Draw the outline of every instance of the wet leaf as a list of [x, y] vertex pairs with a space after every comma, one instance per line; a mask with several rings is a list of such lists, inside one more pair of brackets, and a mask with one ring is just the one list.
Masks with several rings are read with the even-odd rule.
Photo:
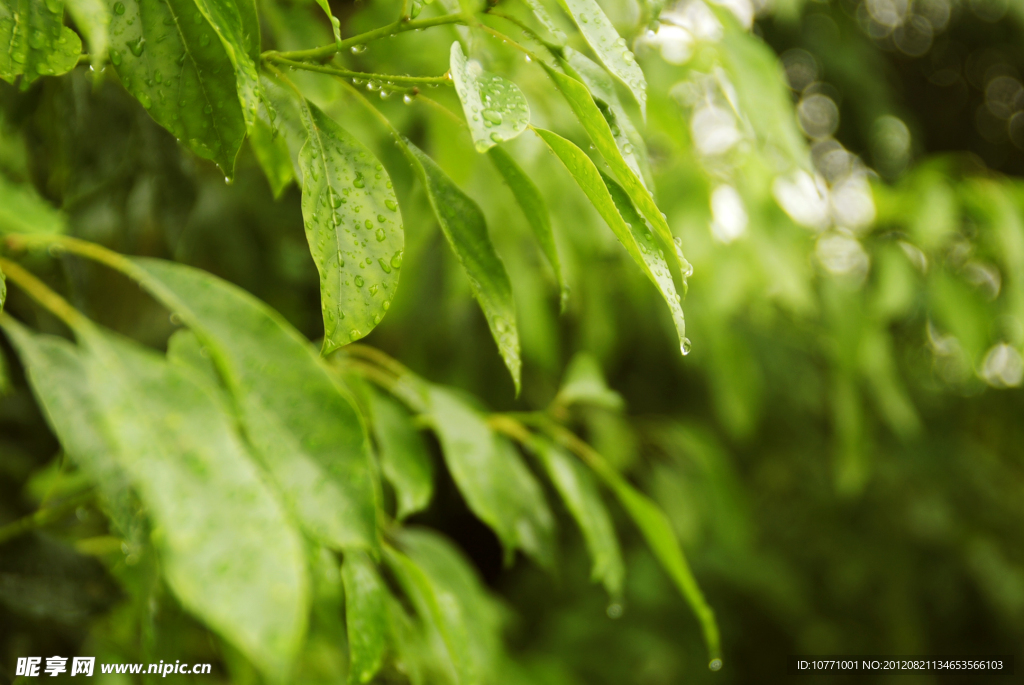
[[0, 270], [0, 313], [2, 313], [6, 300], [7, 291], [6, 282], [6, 277], [1, 268]]
[[247, 454], [241, 439], [233, 430], [234, 418], [224, 413], [215, 398], [185, 370], [136, 345], [91, 328], [77, 331], [85, 349], [85, 364], [90, 385], [121, 464], [136, 487], [153, 520], [165, 578], [182, 604], [236, 646], [271, 679], [282, 679], [291, 666], [304, 634], [309, 599], [301, 540]]
[[183, 605], [237, 647], [272, 680], [282, 679], [295, 657], [305, 630], [308, 592], [301, 540], [250, 459], [240, 437], [235, 432], [233, 419], [187, 368], [167, 363], [161, 356], [134, 343], [109, 334], [83, 320], [74, 327], [82, 347], [46, 338], [36, 338], [5, 321], [5, 328], [16, 338], [33, 374], [33, 385], [67, 450], [102, 479], [122, 471], [133, 484], [152, 521], [165, 579]]
[[316, 0], [318, 5], [322, 8], [330, 22], [333, 30], [334, 37], [336, 42], [341, 42], [340, 27], [340, 22], [332, 13], [328, 0]]
[[562, 448], [546, 439], [537, 437], [530, 447], [535, 453], [583, 534], [592, 562], [591, 576], [593, 581], [603, 583], [609, 595], [616, 599], [621, 597], [625, 571], [617, 538], [608, 512], [600, 496], [594, 477], [577, 458], [569, 454]]
[[544, 65], [546, 70], [566, 99], [591, 139], [595, 147], [608, 164], [618, 182], [626, 192], [634, 206], [651, 225], [665, 250], [671, 254], [670, 263], [681, 271], [684, 284], [690, 268], [675, 241], [667, 222], [650, 193], [623, 157], [610, 126], [585, 85], [579, 81]]
[[387, 172], [372, 153], [313, 104], [306, 102], [300, 106], [308, 138], [299, 159], [302, 176], [302, 210], [307, 240], [320, 276], [321, 303], [325, 332], [323, 354], [366, 336], [384, 317], [397, 289], [404, 246], [404, 233], [398, 203]]
[[549, 131], [541, 129], [534, 129], [565, 166], [630, 255], [657, 288], [670, 309], [680, 342], [682, 354], [689, 353], [689, 344], [685, 334], [685, 321], [677, 292], [664, 255], [648, 226], [637, 213], [625, 191], [613, 181], [600, 172], [589, 157], [579, 148], [569, 141]]
[[345, 612], [350, 655], [349, 682], [361, 684], [369, 682], [381, 667], [388, 643], [389, 623], [387, 600], [388, 592], [372, 560], [364, 552], [348, 552], [341, 567], [345, 598]]
[[[243, 108], [238, 91], [235, 66], [218, 31], [192, 0], [117, 0], [113, 5], [110, 59], [127, 90], [135, 96], [152, 117], [198, 156], [214, 161], [228, 178], [233, 176], [235, 159], [245, 135], [248, 107]], [[236, 62], [245, 51], [233, 46]]]
[[646, 143], [628, 115], [617, 94], [614, 82], [604, 69], [581, 53], [567, 47], [564, 51], [565, 59], [571, 74], [579, 80], [589, 89], [601, 112], [608, 123], [622, 157], [632, 170], [653, 194], [654, 182]]
[[392, 397], [372, 388], [369, 394], [374, 434], [376, 439], [381, 467], [384, 475], [394, 488], [397, 502], [396, 517], [400, 520], [411, 514], [424, 509], [429, 503], [433, 494], [433, 464], [425, 442], [412, 422], [412, 417]]
[[455, 482], [472, 512], [494, 530], [504, 547], [506, 562], [510, 564], [515, 548], [521, 549], [543, 566], [553, 566], [553, 546], [554, 522], [539, 484], [525, 465], [520, 455], [508, 441], [493, 432], [480, 414], [451, 391], [438, 386], [432, 386], [429, 391], [429, 418], [437, 433], [443, 449], [445, 460]]
[[568, 287], [565, 283], [557, 248], [553, 234], [548, 209], [538, 188], [512, 157], [509, 153], [499, 146], [489, 149], [490, 158], [509, 186], [525, 216], [543, 253], [554, 271], [559, 288], [561, 309], [564, 310], [568, 297]]
[[619, 35], [596, 0], [562, 0], [586, 40], [605, 67], [630, 90], [640, 107], [642, 115], [646, 118], [646, 79], [626, 41]]
[[63, 74], [75, 67], [82, 47], [81, 40], [75, 32], [63, 25], [64, 0], [0, 0], [0, 79], [13, 83], [16, 77], [21, 75], [23, 88], [42, 76]]
[[244, 430], [259, 459], [272, 476], [290, 509], [311, 537], [332, 549], [373, 548], [377, 543], [374, 487], [366, 429], [347, 394], [336, 384], [306, 340], [269, 307], [242, 290], [199, 270], [155, 259], [138, 259], [118, 266], [185, 322], [208, 350], [235, 403]]
[[518, 394], [521, 380], [520, 345], [511, 285], [508, 274], [489, 237], [484, 216], [477, 204], [460, 190], [435, 162], [406, 139], [403, 149], [423, 183], [432, 208], [451, 247], [469, 280], [472, 291], [485, 315], [492, 335], [511, 374]]
[[450, 57], [450, 72], [476, 148], [478, 152], [485, 152], [500, 142], [513, 139], [524, 131], [529, 123], [530, 113], [526, 97], [514, 83], [495, 74], [485, 71], [477, 61], [467, 59], [459, 42], [455, 41], [451, 46]]
[[217, 35], [233, 68], [237, 93], [247, 130], [251, 131], [256, 122], [258, 105], [260, 100], [260, 82], [257, 68], [259, 48], [259, 26], [253, 0], [192, 0]]
[[102, 423], [96, 403], [91, 394], [81, 353], [73, 344], [62, 338], [31, 333], [10, 317], [0, 317], [0, 322], [26, 369], [27, 378], [48, 422], [69, 457], [99, 488], [104, 509], [123, 536], [129, 539], [133, 537], [134, 519], [127, 479], [114, 456], [116, 447], [101, 428]]

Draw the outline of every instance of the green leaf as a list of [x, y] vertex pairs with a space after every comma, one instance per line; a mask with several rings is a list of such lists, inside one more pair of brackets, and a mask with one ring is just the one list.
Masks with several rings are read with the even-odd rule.
[[553, 234], [548, 210], [540, 191], [526, 173], [522, 170], [509, 153], [499, 146], [494, 146], [488, 153], [493, 163], [508, 184], [527, 220], [541, 249], [554, 271], [559, 288], [560, 298], [560, 307], [563, 312], [568, 299], [569, 291], [564, 279], [559, 256]]
[[354, 551], [346, 553], [341, 569], [345, 595], [345, 611], [350, 657], [349, 682], [361, 684], [369, 682], [381, 667], [388, 643], [389, 623], [386, 588], [372, 560], [364, 553]]
[[238, 92], [234, 65], [217, 31], [192, 0], [118, 0], [112, 4], [110, 60], [128, 91], [132, 93], [155, 120], [198, 156], [214, 161], [228, 177], [233, 176], [235, 159], [246, 132], [246, 119]]
[[[255, 59], [252, 54], [254, 45], [257, 56], [259, 49], [259, 30], [253, 2], [244, 0], [240, 3], [236, 0], [193, 0], [193, 1], [218, 37], [233, 68], [238, 98], [246, 125], [247, 131], [251, 131], [256, 122], [258, 105], [260, 100], [260, 82], [257, 69], [258, 55]], [[241, 7], [246, 9], [246, 17], [244, 22]], [[255, 27], [248, 25], [255, 22]]]
[[97, 406], [90, 392], [85, 366], [78, 348], [63, 338], [32, 333], [10, 317], [3, 316], [0, 322], [26, 370], [27, 379], [49, 424], [69, 457], [100, 490], [103, 507], [120, 533], [127, 538], [132, 536], [134, 515], [132, 511], [126, 475], [115, 458], [115, 446], [101, 428], [102, 422]]
[[257, 119], [250, 135], [249, 140], [256, 157], [270, 185], [274, 198], [278, 199], [295, 178], [293, 169], [291, 156], [285, 136], [280, 129], [275, 130], [269, 122], [268, 118], [261, 115]]
[[567, 47], [564, 51], [565, 61], [571, 74], [583, 83], [590, 91], [602, 114], [607, 121], [621, 155], [632, 171], [636, 174], [649, 190], [653, 192], [654, 182], [645, 141], [636, 128], [621, 102], [616, 91], [614, 82], [603, 68], [579, 52]]
[[625, 403], [619, 394], [608, 387], [597, 359], [588, 353], [582, 352], [576, 354], [568, 366], [560, 389], [555, 401], [562, 405], [585, 404], [616, 411], [621, 411]]
[[478, 152], [485, 152], [500, 142], [513, 139], [524, 131], [529, 123], [530, 115], [529, 107], [525, 96], [515, 83], [484, 70], [478, 62], [468, 60], [459, 41], [454, 41], [450, 51], [450, 72], [476, 148]]
[[303, 638], [309, 599], [301, 539], [250, 460], [239, 436], [233, 431], [234, 418], [224, 413], [216, 399], [188, 371], [129, 341], [119, 339], [87, 326], [76, 331], [83, 343], [88, 378], [119, 459], [152, 516], [166, 580], [183, 605], [235, 645], [272, 680], [284, 680]]
[[397, 289], [404, 244], [404, 233], [397, 201], [389, 176], [375, 156], [346, 131], [311, 103], [302, 102], [301, 110], [308, 137], [299, 158], [302, 174], [302, 211], [307, 240], [320, 276], [321, 303], [325, 334], [322, 353], [327, 354], [368, 334], [384, 317]]
[[538, 134], [568, 169], [591, 202], [633, 259], [655, 285], [670, 309], [680, 342], [681, 350], [684, 355], [689, 352], [689, 342], [685, 335], [685, 321], [677, 292], [662, 251], [642, 218], [636, 213], [625, 191], [609, 178], [603, 175], [585, 153], [571, 142], [552, 132], [541, 129], [535, 129]]
[[537, 455], [545, 470], [582, 532], [592, 560], [591, 580], [602, 582], [610, 596], [617, 599], [621, 596], [625, 571], [618, 542], [612, 522], [598, 491], [596, 482], [591, 474], [580, 461], [547, 439], [538, 438], [529, 446]]
[[630, 90], [640, 107], [642, 115], [646, 118], [646, 79], [633, 54], [629, 49], [625, 40], [621, 38], [599, 5], [596, 0], [562, 0], [586, 40], [605, 67]]
[[501, 615], [497, 604], [487, 593], [471, 565], [453, 545], [432, 531], [421, 528], [404, 528], [397, 537], [404, 554], [392, 548], [386, 548], [388, 562], [421, 618], [431, 623], [440, 634], [447, 649], [459, 685], [470, 685], [492, 682], [501, 653]]
[[588, 134], [597, 150], [607, 162], [617, 180], [641, 214], [652, 225], [664, 248], [672, 255], [673, 265], [681, 270], [684, 284], [692, 269], [683, 256], [665, 219], [650, 193], [624, 159], [609, 124], [586, 87], [578, 80], [543, 65], [549, 76], [553, 79]]
[[7, 291], [6, 282], [6, 277], [1, 268], [0, 270], [0, 313], [2, 313], [6, 300]]
[[308, 595], [301, 540], [257, 472], [233, 428], [234, 420], [186, 367], [169, 364], [156, 353], [83, 323], [75, 328], [83, 347], [79, 349], [62, 340], [30, 334], [7, 318], [3, 324], [29, 369], [30, 381], [65, 449], [104, 490], [121, 490], [122, 472], [131, 480], [150, 515], [167, 582], [183, 605], [241, 650], [272, 679], [283, 679], [297, 651], [305, 629]]
[[332, 13], [328, 0], [316, 0], [318, 5], [321, 7], [327, 16], [331, 24], [336, 42], [342, 42], [340, 31], [340, 22]]
[[200, 378], [207, 382], [208, 387], [216, 389], [219, 393], [222, 386], [218, 372], [210, 357], [209, 351], [204, 348], [194, 332], [186, 328], [181, 328], [174, 332], [168, 340], [166, 356], [169, 362], [191, 369]]
[[553, 20], [540, 0], [524, 0], [524, 3], [528, 6], [535, 17], [553, 37], [558, 45], [564, 45], [566, 38], [565, 34]]
[[298, 100], [292, 91], [264, 73], [261, 79], [262, 90], [265, 96], [266, 122], [286, 144], [293, 171], [293, 177], [297, 179], [301, 178], [301, 171], [298, 162], [301, 149], [305, 145], [307, 137]]
[[23, 75], [23, 87], [42, 76], [63, 74], [75, 67], [82, 48], [81, 40], [75, 32], [63, 25], [64, 0], [0, 0], [0, 79], [13, 83], [17, 76]]
[[429, 416], [441, 442], [446, 462], [454, 480], [472, 512], [495, 531], [504, 548], [506, 563], [510, 563], [515, 549], [520, 548], [543, 566], [550, 568], [554, 562], [553, 546], [554, 522], [540, 486], [514, 447], [506, 440], [493, 432], [479, 413], [450, 390], [433, 385], [429, 390]]
[[11, 233], [64, 233], [66, 229], [66, 220], [63, 214], [54, 208], [37, 194], [34, 188], [27, 184], [14, 184], [0, 173], [0, 234]]
[[98, 70], [106, 59], [109, 42], [109, 29], [111, 18], [110, 10], [103, 0], [66, 0], [66, 8], [78, 28], [86, 38], [93, 67]]
[[673, 581], [698, 618], [709, 653], [713, 670], [721, 667], [720, 637], [716, 619], [692, 573], [667, 517], [652, 501], [633, 487], [599, 455], [591, 454], [590, 465], [597, 474], [614, 493], [627, 513], [637, 526], [654, 555]]
[[431, 205], [445, 236], [469, 279], [471, 289], [486, 317], [491, 333], [510, 372], [518, 395], [521, 382], [521, 364], [519, 338], [511, 283], [504, 265], [491, 243], [483, 213], [474, 201], [464, 194], [436, 163], [409, 141], [405, 139], [403, 149], [423, 183]]
[[376, 438], [381, 466], [384, 475], [395, 489], [397, 504], [396, 518], [400, 520], [411, 514], [424, 509], [429, 503], [433, 494], [433, 466], [426, 444], [412, 422], [412, 417], [389, 395], [372, 388], [369, 394], [374, 434]]
[[137, 259], [114, 265], [132, 277], [191, 328], [209, 352], [235, 403], [243, 428], [260, 461], [273, 477], [291, 510], [311, 537], [332, 549], [374, 548], [377, 544], [374, 484], [366, 429], [350, 398], [334, 381], [306, 340], [269, 307], [240, 289], [197, 269], [155, 259]]

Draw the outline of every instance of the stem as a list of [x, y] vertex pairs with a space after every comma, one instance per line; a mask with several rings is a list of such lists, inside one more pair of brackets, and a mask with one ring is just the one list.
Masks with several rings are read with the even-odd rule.
[[71, 329], [77, 331], [89, 325], [89, 320], [74, 308], [65, 300], [32, 274], [16, 263], [0, 257], [0, 269], [5, 273], [9, 280], [17, 285], [41, 305], [60, 319]]
[[399, 142], [403, 141], [402, 135], [386, 116], [375, 107], [371, 103], [361, 92], [345, 79], [339, 81], [355, 96], [356, 100], [370, 111], [391, 133]]
[[0, 528], [0, 544], [36, 529], [41, 528], [60, 520], [79, 507], [92, 501], [95, 493], [91, 490], [70, 497], [66, 500], [54, 506], [42, 508], [31, 514], [8, 524]]
[[460, 14], [449, 14], [432, 18], [408, 21], [402, 19], [333, 44], [311, 49], [279, 53], [272, 51], [263, 54], [264, 58], [272, 56], [280, 56], [287, 59], [302, 60], [320, 60], [331, 57], [336, 53], [355, 45], [360, 45], [377, 39], [394, 35], [417, 29], [449, 24], [467, 23], [466, 18]]
[[456, 123], [465, 128], [467, 124], [453, 112], [438, 102], [427, 96], [419, 94], [417, 100], [424, 102], [449, 117]]
[[360, 72], [322, 65], [296, 61], [284, 57], [278, 54], [267, 55], [264, 61], [294, 68], [346, 78], [360, 78], [368, 80], [375, 80], [388, 83], [416, 85], [421, 84], [452, 84], [447, 75], [435, 76], [416, 76], [381, 74]]

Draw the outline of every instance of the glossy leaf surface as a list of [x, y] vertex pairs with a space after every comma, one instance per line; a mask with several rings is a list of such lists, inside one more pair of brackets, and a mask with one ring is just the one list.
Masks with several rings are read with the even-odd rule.
[[607, 69], [629, 88], [640, 107], [642, 115], [646, 118], [646, 79], [626, 41], [618, 33], [596, 0], [562, 0], [587, 42]]
[[548, 209], [539, 189], [508, 152], [499, 146], [494, 146], [488, 153], [493, 163], [509, 186], [525, 216], [543, 253], [554, 271], [559, 288], [561, 309], [564, 310], [568, 297], [568, 287], [565, 283], [560, 260], [551, 225]]
[[62, 0], [0, 0], [0, 79], [13, 83], [16, 77], [21, 75], [26, 86], [42, 76], [63, 74], [75, 66], [81, 51], [81, 39], [69, 28], [63, 26], [64, 4]]
[[320, 276], [321, 302], [325, 334], [323, 349], [325, 354], [367, 335], [384, 317], [397, 289], [404, 247], [404, 235], [400, 210], [388, 174], [370, 151], [314, 105], [305, 102], [301, 108], [308, 139], [298, 157], [302, 174], [302, 210], [307, 240]]
[[577, 458], [569, 454], [561, 447], [545, 439], [538, 438], [531, 446], [580, 529], [582, 533], [592, 560], [591, 576], [594, 581], [603, 583], [608, 593], [614, 598], [621, 597], [625, 571], [618, 542], [610, 516], [600, 496], [594, 477]]
[[92, 64], [94, 68], [98, 69], [106, 59], [109, 42], [109, 26], [112, 12], [104, 0], [66, 0], [65, 7], [73, 19], [75, 24], [85, 37], [87, 42]]
[[235, 158], [246, 132], [246, 120], [238, 94], [234, 65], [215, 28], [192, 0], [118, 0], [113, 6], [110, 59], [127, 90], [132, 93], [155, 120], [198, 156], [214, 161], [228, 177], [233, 176]]
[[514, 83], [495, 74], [485, 71], [477, 61], [467, 59], [459, 42], [455, 40], [450, 49], [450, 72], [476, 148], [478, 152], [486, 152], [500, 142], [514, 138], [524, 131], [529, 122], [530, 114], [526, 97]]
[[381, 667], [388, 643], [389, 626], [388, 621], [387, 590], [374, 563], [364, 552], [349, 552], [345, 556], [341, 569], [345, 598], [345, 612], [349, 646], [350, 663], [349, 682], [361, 684], [369, 682]]
[[413, 423], [412, 417], [392, 397], [372, 388], [370, 394], [371, 414], [381, 467], [384, 475], [394, 488], [397, 502], [396, 517], [400, 520], [411, 514], [424, 509], [429, 503], [433, 494], [433, 464], [425, 442]]
[[376, 546], [375, 499], [367, 432], [349, 397], [334, 382], [307, 341], [265, 304], [234, 286], [198, 270], [160, 260], [136, 259], [129, 274], [166, 306], [180, 316], [206, 346], [235, 401], [245, 432], [264, 466], [270, 472], [287, 503], [308, 533], [329, 548], [368, 548]]
[[662, 251], [642, 218], [637, 214], [624, 190], [608, 177], [602, 175], [593, 162], [582, 150], [569, 141], [549, 131], [536, 129], [538, 134], [566, 167], [602, 217], [633, 259], [656, 286], [670, 310], [679, 338], [683, 355], [689, 351], [689, 345], [685, 333], [685, 321], [677, 292]]
[[510, 561], [515, 548], [520, 548], [544, 566], [553, 564], [553, 540], [554, 522], [539, 485], [513, 446], [506, 440], [493, 433], [480, 414], [451, 391], [434, 385], [429, 391], [430, 419], [437, 432], [449, 470], [471, 510], [497, 534], [505, 549], [506, 561]]
[[405, 141], [403, 148], [424, 184], [431, 205], [448, 242], [468, 277], [472, 291], [485, 315], [492, 335], [497, 344], [501, 355], [512, 376], [518, 395], [521, 379], [521, 364], [519, 338], [511, 282], [507, 272], [490, 239], [483, 213], [475, 202], [459, 189], [436, 163], [409, 141]]

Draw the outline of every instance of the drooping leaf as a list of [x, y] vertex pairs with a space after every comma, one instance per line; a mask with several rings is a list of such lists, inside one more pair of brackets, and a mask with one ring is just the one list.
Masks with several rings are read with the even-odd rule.
[[107, 57], [107, 51], [109, 43], [109, 28], [111, 17], [110, 9], [104, 0], [66, 0], [66, 8], [73, 19], [75, 24], [84, 35], [88, 44], [89, 52], [93, 67], [99, 69]]
[[568, 288], [564, 280], [559, 256], [553, 234], [548, 210], [540, 191], [526, 173], [522, 170], [509, 153], [499, 146], [494, 146], [488, 153], [493, 163], [508, 184], [528, 222], [542, 251], [554, 270], [560, 293], [560, 306], [563, 311], [568, 298]]
[[553, 20], [540, 0], [523, 0], [537, 19], [551, 35], [554, 39], [557, 45], [564, 45], [566, 38], [565, 34]]
[[562, 0], [586, 40], [605, 67], [630, 90], [640, 107], [642, 115], [646, 118], [646, 79], [626, 41], [618, 33], [596, 0]]
[[614, 82], [605, 70], [581, 53], [567, 47], [564, 51], [565, 62], [573, 75], [588, 88], [608, 123], [622, 157], [649, 190], [653, 192], [654, 186], [653, 174], [645, 141], [633, 123], [621, 102], [616, 91]]
[[506, 562], [510, 562], [515, 549], [520, 548], [544, 567], [553, 565], [553, 542], [554, 522], [539, 485], [513, 446], [491, 430], [480, 414], [451, 391], [438, 386], [432, 386], [429, 391], [429, 417], [439, 437], [449, 471], [471, 510], [496, 533], [505, 550]]
[[247, 131], [251, 131], [256, 122], [258, 105], [260, 100], [260, 83], [257, 67], [257, 58], [253, 58], [253, 47], [258, 56], [259, 46], [259, 29], [253, 0], [192, 0], [218, 37], [233, 68], [237, 93]]
[[651, 500], [628, 483], [620, 474], [598, 455], [591, 455], [590, 465], [601, 480], [610, 488], [640, 531], [655, 557], [666, 571], [695, 614], [700, 624], [714, 670], [721, 668], [720, 637], [716, 619], [692, 573], [669, 521], [665, 514]]
[[246, 118], [238, 92], [235, 67], [217, 31], [192, 0], [118, 0], [112, 4], [110, 60], [128, 91], [132, 93], [155, 120], [198, 156], [214, 161], [228, 177], [233, 176], [235, 159], [246, 132]]
[[63, 25], [64, 0], [0, 0], [0, 79], [13, 83], [17, 76], [22, 75], [25, 86], [42, 76], [63, 74], [74, 67], [82, 50], [81, 40], [75, 32]]
[[28, 381], [50, 425], [68, 456], [98, 487], [104, 509], [120, 533], [129, 539], [134, 528], [127, 479], [115, 456], [115, 446], [101, 428], [102, 423], [96, 403], [91, 394], [84, 364], [79, 350], [70, 342], [54, 336], [33, 334], [10, 317], [0, 317], [0, 322], [25, 367]]
[[257, 456], [274, 479], [285, 500], [309, 535], [331, 549], [374, 548], [377, 543], [374, 487], [367, 432], [349, 397], [333, 380], [305, 339], [274, 311], [244, 291], [199, 270], [159, 260], [137, 259], [115, 265], [139, 283], [190, 327], [206, 347], [235, 402], [242, 425]]
[[1, 268], [0, 270], [0, 313], [2, 313], [6, 300], [7, 291], [6, 282], [6, 277]]
[[105, 488], [120, 485], [124, 473], [136, 489], [159, 534], [154, 538], [168, 584], [183, 605], [220, 633], [274, 681], [283, 678], [295, 656], [305, 628], [308, 594], [300, 538], [251, 462], [229, 416], [186, 368], [166, 363], [159, 355], [83, 322], [74, 327], [83, 347], [79, 349], [60, 340], [32, 335], [7, 319], [3, 325], [25, 359], [34, 389], [66, 450]]
[[600, 497], [596, 482], [591, 474], [578, 459], [567, 453], [564, 449], [544, 438], [537, 438], [531, 446], [582, 532], [592, 560], [592, 581], [603, 583], [608, 593], [615, 599], [621, 596], [625, 571], [617, 538], [608, 512]]
[[625, 191], [609, 178], [603, 175], [585, 153], [571, 142], [552, 132], [541, 129], [534, 129], [567, 168], [591, 202], [633, 259], [656, 286], [669, 308], [676, 328], [683, 355], [689, 352], [689, 342], [685, 335], [685, 321], [677, 292], [662, 250], [644, 221], [636, 212]]
[[501, 652], [500, 632], [501, 616], [495, 602], [486, 592], [472, 567], [450, 543], [428, 529], [418, 528], [403, 528], [397, 538], [402, 551], [387, 548], [387, 559], [422, 620], [431, 622], [442, 638], [453, 666], [458, 685], [469, 685], [492, 682]]
[[585, 404], [616, 411], [621, 410], [625, 404], [620, 394], [609, 388], [606, 382], [597, 359], [585, 351], [575, 354], [567, 369], [555, 401], [562, 405]]
[[473, 200], [463, 193], [436, 163], [409, 141], [405, 139], [403, 149], [423, 183], [431, 205], [445, 236], [469, 279], [472, 291], [482, 309], [505, 364], [511, 373], [518, 395], [521, 379], [521, 364], [519, 340], [511, 283], [504, 265], [491, 243], [483, 213]]
[[316, 0], [318, 5], [321, 7], [327, 16], [331, 24], [336, 42], [341, 42], [340, 26], [340, 22], [332, 13], [328, 0]]
[[396, 518], [400, 520], [411, 514], [424, 509], [429, 503], [433, 494], [433, 465], [424, 440], [412, 422], [412, 417], [391, 397], [379, 391], [370, 389], [370, 402], [374, 433], [376, 438], [382, 472], [395, 489], [397, 504]]
[[530, 118], [529, 107], [525, 96], [516, 84], [495, 74], [485, 71], [478, 62], [469, 60], [463, 52], [460, 42], [454, 41], [450, 51], [450, 72], [476, 148], [478, 152], [485, 152], [500, 142], [513, 139], [525, 130]]
[[404, 244], [404, 233], [397, 201], [387, 172], [372, 153], [314, 105], [304, 101], [301, 110], [308, 137], [300, 155], [302, 174], [302, 210], [307, 239], [320, 276], [321, 302], [325, 332], [323, 354], [366, 336], [383, 318], [397, 289]]
[[348, 637], [350, 659], [349, 682], [360, 684], [369, 682], [381, 667], [388, 643], [389, 621], [387, 601], [388, 592], [373, 562], [365, 553], [355, 551], [346, 553], [341, 569], [345, 598], [345, 613]]
[[285, 143], [292, 166], [294, 179], [301, 179], [302, 174], [299, 165], [299, 157], [301, 149], [305, 145], [307, 137], [298, 100], [292, 92], [275, 80], [264, 75], [261, 79], [262, 91], [266, 97], [266, 122]]
[[163, 563], [164, 576], [181, 603], [236, 646], [273, 681], [287, 674], [304, 634], [309, 599], [301, 540], [249, 458], [230, 417], [191, 374], [143, 348], [90, 327], [76, 331], [83, 342], [88, 380], [123, 469], [129, 474], [160, 533], [156, 540]]
[[650, 193], [624, 159], [609, 125], [587, 88], [579, 81], [544, 65], [547, 72], [564, 96], [591, 139], [595, 147], [608, 164], [618, 182], [623, 188], [638, 211], [651, 224], [664, 249], [671, 254], [670, 263], [682, 273], [684, 281], [691, 270], [674, 238], [665, 218]]
[[210, 357], [209, 351], [204, 348], [194, 332], [186, 328], [181, 328], [174, 332], [168, 340], [166, 357], [171, 363], [181, 365], [195, 372], [197, 378], [202, 378], [209, 387], [219, 390], [221, 386], [219, 374]]
[[257, 119], [249, 137], [250, 144], [271, 188], [274, 198], [278, 199], [294, 179], [292, 160], [286, 138], [280, 129], [274, 129], [265, 116], [260, 115]]
[[66, 220], [63, 214], [41, 198], [31, 185], [13, 183], [0, 174], [0, 234], [11, 233], [63, 233], [66, 229]]

